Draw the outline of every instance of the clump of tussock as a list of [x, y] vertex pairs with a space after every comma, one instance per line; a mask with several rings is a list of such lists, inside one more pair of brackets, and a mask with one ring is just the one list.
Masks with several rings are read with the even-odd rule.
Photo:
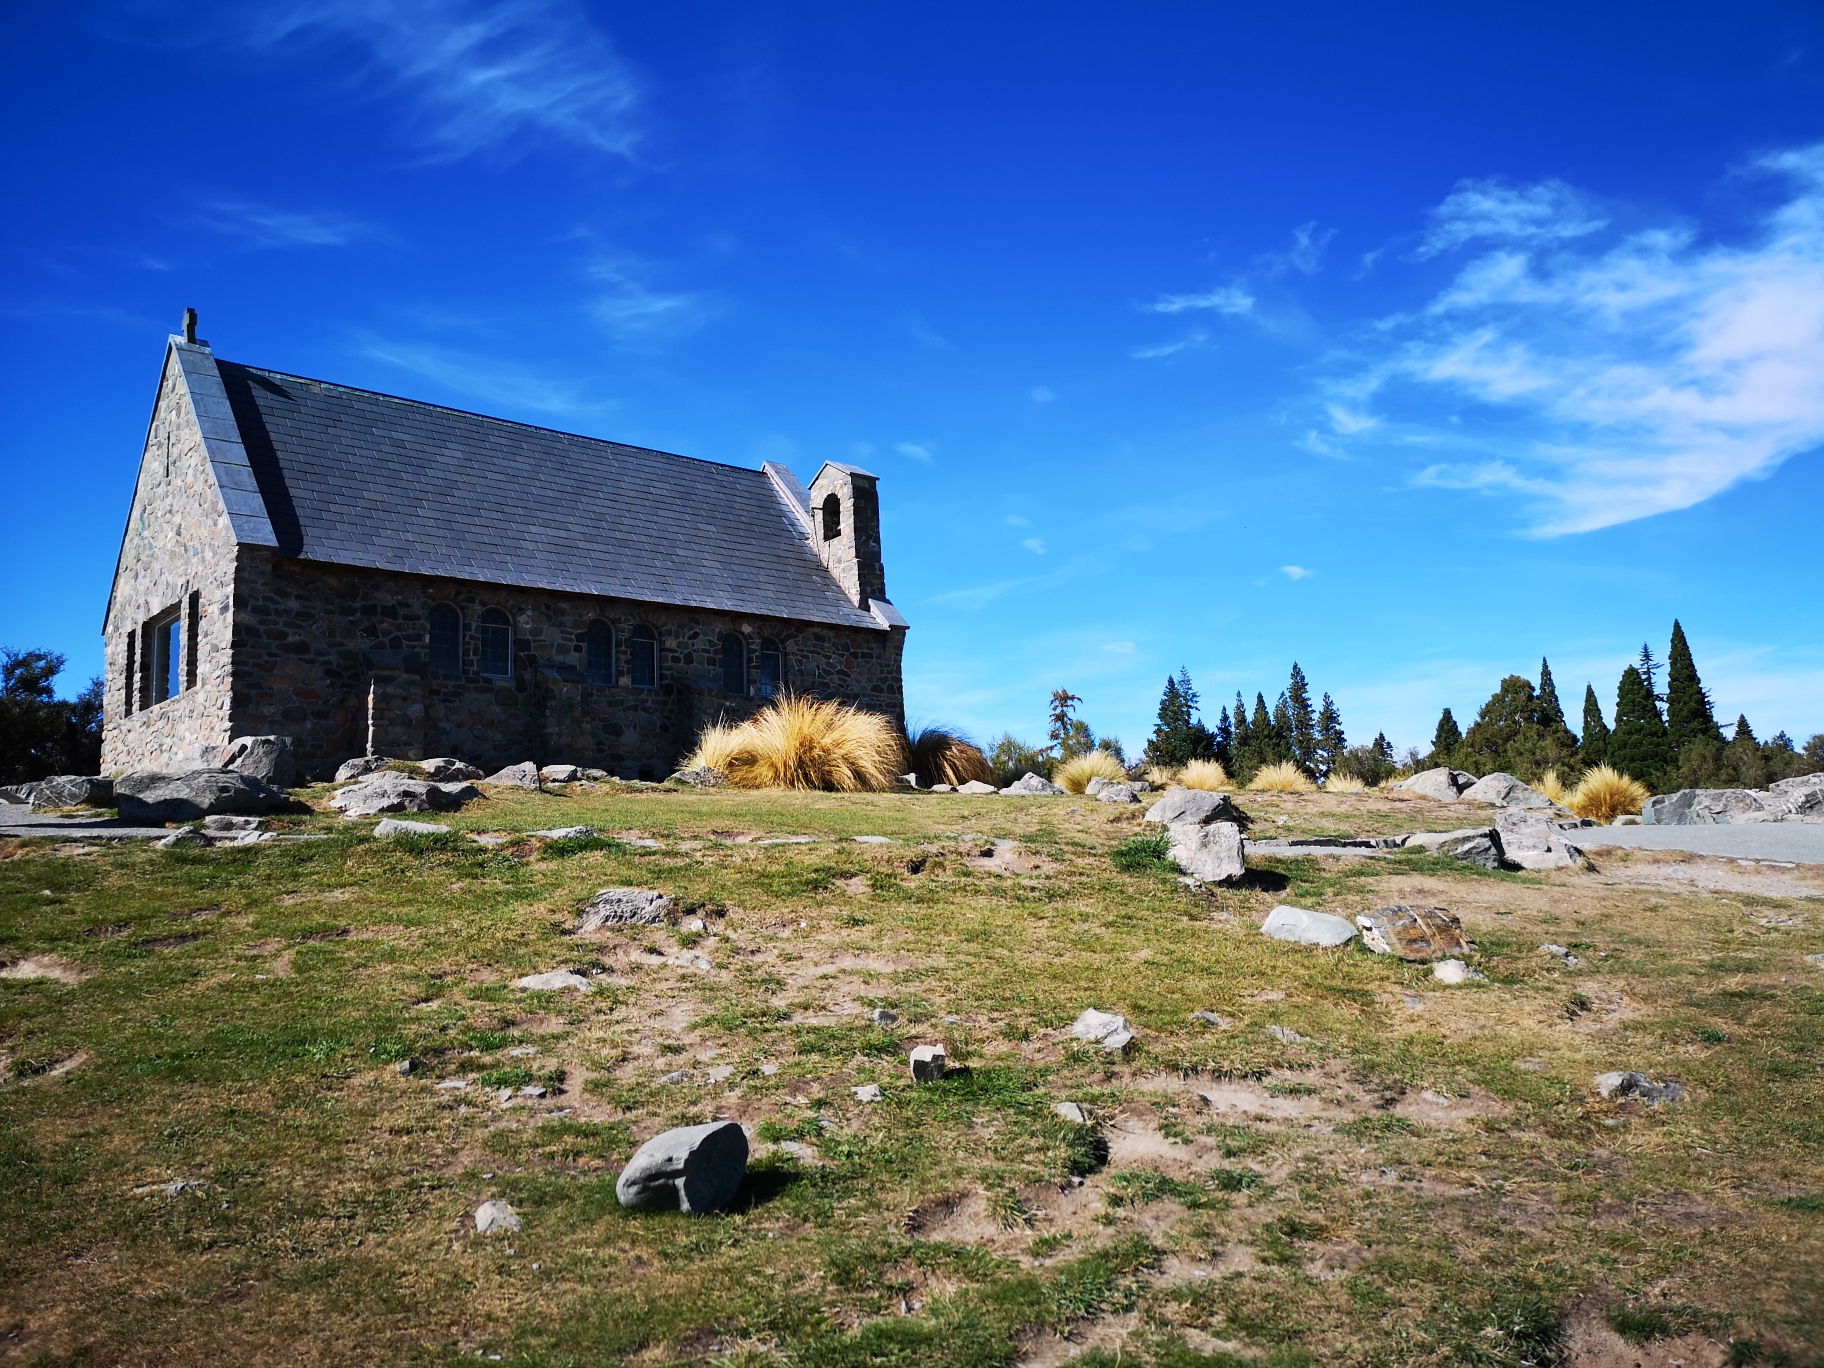
[[1145, 769], [1143, 777], [1155, 788], [1163, 789], [1179, 783], [1181, 772], [1179, 768], [1154, 764]]
[[1366, 791], [1367, 786], [1359, 777], [1337, 771], [1326, 777], [1322, 786], [1324, 791], [1330, 793], [1361, 793]]
[[1619, 815], [1640, 813], [1643, 805], [1651, 795], [1644, 784], [1603, 764], [1591, 769], [1568, 796], [1566, 805], [1579, 816], [1609, 824]]
[[726, 775], [731, 787], [751, 789], [776, 788], [855, 792], [887, 789], [906, 771], [906, 743], [891, 719], [834, 701], [786, 696], [738, 726], [715, 725], [706, 728], [685, 768], [713, 768]]
[[1178, 775], [1176, 781], [1180, 786], [1190, 789], [1209, 791], [1229, 791], [1234, 789], [1235, 785], [1221, 764], [1215, 760], [1199, 759], [1187, 762]]
[[1555, 767], [1547, 768], [1532, 786], [1550, 801], [1561, 806], [1569, 806], [1570, 791], [1564, 785]]
[[1247, 786], [1253, 791], [1296, 793], [1309, 793], [1317, 791], [1317, 785], [1292, 762], [1283, 762], [1260, 769]]
[[962, 734], [946, 727], [934, 725], [922, 728], [908, 739], [909, 765], [922, 787], [944, 784], [955, 786], [974, 781], [995, 783], [995, 773], [985, 754]]
[[1073, 794], [1082, 794], [1091, 780], [1098, 777], [1115, 782], [1123, 782], [1126, 778], [1126, 770], [1111, 753], [1101, 750], [1091, 750], [1061, 763], [1054, 772], [1053, 782]]

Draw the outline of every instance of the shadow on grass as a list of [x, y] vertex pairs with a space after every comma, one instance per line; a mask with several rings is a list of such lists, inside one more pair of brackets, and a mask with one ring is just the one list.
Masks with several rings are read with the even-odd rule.
[[1230, 887], [1273, 893], [1283, 892], [1290, 886], [1292, 881], [1287, 875], [1277, 870], [1260, 868], [1249, 868], [1242, 878]]
[[772, 1203], [805, 1179], [805, 1174], [795, 1168], [777, 1167], [750, 1168], [737, 1195], [725, 1210], [734, 1213], [746, 1213]]

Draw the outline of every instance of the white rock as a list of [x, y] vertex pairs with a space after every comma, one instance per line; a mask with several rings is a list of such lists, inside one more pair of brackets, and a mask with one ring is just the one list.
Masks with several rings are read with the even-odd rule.
[[910, 1053], [909, 1062], [913, 1080], [920, 1083], [943, 1080], [947, 1069], [946, 1048], [941, 1044], [927, 1044], [915, 1047]]
[[584, 839], [600, 835], [595, 829], [587, 826], [573, 826], [533, 831], [530, 835], [554, 840], [563, 839]]
[[728, 1081], [733, 1075], [735, 1071], [733, 1066], [723, 1065], [709, 1069], [707, 1076], [712, 1083], [719, 1083]]
[[1357, 929], [1348, 921], [1340, 917], [1281, 904], [1270, 912], [1261, 926], [1263, 936], [1279, 940], [1317, 946], [1340, 946], [1357, 936]]
[[875, 835], [859, 835], [851, 838], [853, 842], [870, 845], [882, 845], [892, 843], [891, 838]]
[[390, 818], [384, 818], [374, 828], [374, 837], [381, 838], [408, 835], [424, 835], [447, 834], [452, 829], [445, 825]]
[[496, 1199], [485, 1202], [478, 1207], [474, 1215], [477, 1235], [519, 1232], [523, 1227], [522, 1220], [505, 1201]]
[[1561, 828], [1546, 813], [1522, 808], [1508, 808], [1498, 813], [1496, 826], [1504, 858], [1525, 869], [1541, 869], [1583, 866], [1587, 861], [1581, 849], [1567, 842]]
[[1087, 783], [1084, 789], [1085, 796], [1098, 796], [1103, 788], [1107, 787], [1112, 781], [1103, 776], [1098, 775], [1092, 777]]
[[464, 1079], [446, 1079], [439, 1082], [436, 1086], [438, 1090], [458, 1090], [465, 1089], [470, 1086], [470, 1080]]
[[1077, 1103], [1069, 1101], [1060, 1101], [1054, 1104], [1053, 1110], [1056, 1115], [1065, 1121], [1081, 1125], [1089, 1124], [1089, 1117], [1082, 1107]]
[[1566, 968], [1574, 969], [1582, 966], [1581, 959], [1564, 946], [1549, 943], [1539, 947], [1540, 951], [1550, 954], [1560, 960]]
[[978, 780], [965, 783], [956, 787], [954, 791], [960, 794], [977, 795], [995, 794], [997, 790], [994, 785]]
[[1206, 883], [1234, 883], [1246, 874], [1244, 845], [1240, 827], [1232, 822], [1218, 822], [1206, 825], [1184, 822], [1168, 825], [1170, 858], [1187, 874]]
[[544, 1087], [537, 1085], [523, 1085], [519, 1091], [519, 1096], [537, 1099], [547, 1096], [547, 1091]]
[[1510, 774], [1495, 772], [1481, 778], [1460, 793], [1460, 800], [1486, 803], [1505, 808], [1529, 808], [1546, 809], [1553, 806], [1550, 799]]
[[1293, 1044], [1308, 1043], [1308, 1038], [1291, 1029], [1278, 1025], [1269, 1025], [1264, 1028], [1264, 1034], [1280, 1042]]
[[851, 1091], [858, 1101], [871, 1103], [881, 1101], [883, 1097], [882, 1088], [877, 1084], [870, 1084], [853, 1087]]
[[[1067, 793], [1064, 789], [1031, 772], [1027, 772], [1022, 778], [998, 791], [1005, 796], [1058, 796]], [[970, 787], [965, 785], [964, 792]]]
[[1133, 804], [1139, 801], [1133, 788], [1123, 783], [1109, 783], [1100, 789], [1096, 796], [1098, 802], [1114, 804]]
[[1083, 1011], [1072, 1026], [1072, 1037], [1098, 1044], [1105, 1050], [1116, 1052], [1124, 1051], [1135, 1037], [1124, 1017], [1090, 1008]]
[[1486, 977], [1473, 969], [1463, 961], [1455, 959], [1446, 959], [1435, 963], [1432, 970], [1434, 979], [1448, 985], [1459, 985], [1472, 981]]
[[610, 925], [661, 925], [672, 902], [668, 896], [656, 890], [620, 887], [601, 889], [581, 910], [578, 933], [591, 932]]
[[160, 838], [151, 843], [158, 848], [171, 848], [195, 846], [208, 846], [212, 843], [206, 835], [194, 828], [184, 827], [168, 836]]
[[540, 778], [549, 783], [567, 783], [582, 779], [585, 773], [579, 766], [564, 764], [545, 765], [538, 773]]
[[1443, 767], [1421, 772], [1393, 785], [1395, 789], [1412, 792], [1441, 801], [1455, 801], [1463, 791], [1475, 783], [1475, 777], [1465, 772]]
[[556, 991], [573, 988], [583, 992], [591, 992], [593, 986], [588, 979], [572, 971], [557, 970], [544, 973], [525, 976], [515, 980], [515, 986], [523, 989], [545, 991]]
[[1188, 824], [1207, 825], [1220, 822], [1240, 823], [1244, 816], [1235, 806], [1230, 794], [1182, 788], [1171, 788], [1147, 810], [1144, 821], [1169, 825]]

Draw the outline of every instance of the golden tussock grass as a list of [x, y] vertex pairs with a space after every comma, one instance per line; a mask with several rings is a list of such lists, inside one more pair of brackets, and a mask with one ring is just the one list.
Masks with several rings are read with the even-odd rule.
[[705, 730], [685, 768], [713, 767], [726, 775], [730, 786], [749, 789], [804, 789], [847, 792], [887, 790], [905, 770], [907, 747], [892, 719], [836, 702], [803, 697], [785, 697], [738, 726], [713, 725]]
[[1073, 794], [1082, 794], [1092, 779], [1099, 777], [1116, 782], [1123, 782], [1126, 778], [1126, 770], [1110, 752], [1099, 750], [1092, 750], [1061, 763], [1054, 772], [1053, 782]]
[[1326, 793], [1360, 793], [1366, 791], [1367, 786], [1361, 779], [1352, 775], [1336, 772], [1326, 777], [1322, 787]]
[[1570, 790], [1566, 789], [1555, 767], [1546, 770], [1532, 786], [1549, 800], [1561, 806], [1569, 806]]
[[1605, 823], [1612, 822], [1618, 815], [1639, 814], [1645, 801], [1651, 796], [1649, 789], [1642, 783], [1603, 764], [1591, 769], [1568, 796], [1567, 806], [1579, 816]]
[[942, 726], [926, 726], [909, 739], [910, 767], [923, 787], [944, 784], [955, 786], [974, 781], [995, 783], [995, 774], [984, 753], [962, 735]]
[[1317, 791], [1317, 785], [1295, 765], [1290, 762], [1263, 767], [1246, 786], [1252, 791], [1297, 793], [1308, 793]]
[[1229, 791], [1234, 789], [1234, 783], [1221, 764], [1213, 760], [1194, 760], [1187, 763], [1179, 773], [1176, 782], [1185, 788], [1208, 791]]
[[1174, 767], [1151, 765], [1144, 772], [1144, 778], [1156, 788], [1162, 789], [1179, 783], [1181, 771]]

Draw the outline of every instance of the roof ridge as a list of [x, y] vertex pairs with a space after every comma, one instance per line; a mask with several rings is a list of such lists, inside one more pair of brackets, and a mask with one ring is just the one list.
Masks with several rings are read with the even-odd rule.
[[320, 386], [326, 389], [379, 398], [512, 427], [547, 433], [574, 439], [757, 475], [764, 475], [763, 469], [708, 459], [520, 421], [395, 394], [217, 358], [217, 366], [226, 365], [257, 374]]

